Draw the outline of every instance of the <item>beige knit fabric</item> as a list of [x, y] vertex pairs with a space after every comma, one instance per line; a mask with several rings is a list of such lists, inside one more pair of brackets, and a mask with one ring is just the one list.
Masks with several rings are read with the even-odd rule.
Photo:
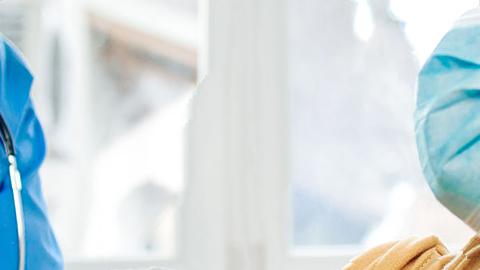
[[443, 244], [434, 236], [430, 236], [425, 238], [410, 238], [402, 241], [387, 243], [376, 247], [353, 259], [343, 270], [475, 270], [480, 269], [480, 236], [476, 236], [472, 238], [462, 251], [457, 254], [450, 254]]

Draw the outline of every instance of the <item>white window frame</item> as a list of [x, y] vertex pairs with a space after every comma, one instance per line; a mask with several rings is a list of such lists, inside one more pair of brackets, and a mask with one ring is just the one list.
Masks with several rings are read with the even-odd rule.
[[113, 260], [98, 260], [70, 259], [67, 263], [67, 269], [123, 269], [158, 266], [181, 270], [281, 270], [340, 269], [353, 253], [345, 250], [333, 250], [296, 254], [289, 249], [290, 220], [288, 111], [287, 71], [288, 66], [286, 34], [287, 29], [286, 0], [201, 0], [200, 9], [201, 16], [199, 74], [201, 81], [192, 102], [191, 113], [187, 134], [186, 188], [181, 213], [178, 257], [172, 261], [165, 261], [153, 258], [137, 258]]
[[201, 74], [204, 78], [193, 101], [189, 133], [188, 171], [190, 192], [186, 194], [185, 243], [189, 250], [187, 254], [188, 270], [206, 269], [219, 270], [253, 269], [257, 270], [304, 269], [340, 269], [355, 252], [342, 249], [328, 249], [311, 252], [294, 252], [290, 250], [290, 230], [289, 153], [288, 122], [289, 117], [287, 77], [288, 67], [286, 34], [287, 30], [287, 0], [209, 0], [204, 0], [202, 10], [206, 41], [202, 45], [204, 58], [200, 60]]
[[[327, 247], [316, 250], [291, 250], [289, 246], [291, 228], [289, 150], [288, 70], [287, 47], [287, 0], [201, 0], [200, 9], [201, 19], [199, 55], [199, 77], [201, 81], [192, 102], [191, 114], [187, 134], [187, 153], [186, 188], [181, 213], [178, 256], [171, 262], [152, 257], [94, 260], [67, 258], [67, 269], [129, 269], [146, 268], [152, 265], [181, 270], [299, 270], [340, 269], [358, 250]], [[75, 61], [79, 66], [72, 84], [79, 90], [87, 88], [85, 53], [75, 46]], [[83, 91], [71, 91], [77, 95], [72, 114], [81, 115], [88, 103], [88, 94]], [[71, 132], [86, 132], [88, 124], [81, 121]], [[86, 160], [90, 153], [82, 153]]]

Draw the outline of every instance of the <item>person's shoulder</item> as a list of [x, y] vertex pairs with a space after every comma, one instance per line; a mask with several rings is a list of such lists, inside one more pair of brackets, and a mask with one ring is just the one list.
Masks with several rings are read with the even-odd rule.
[[25, 57], [21, 51], [11, 40], [1, 33], [0, 34], [0, 62], [9, 64], [7, 63], [13, 64], [13, 62], [15, 66], [22, 66], [31, 76], [31, 69], [27, 62], [26, 63]]

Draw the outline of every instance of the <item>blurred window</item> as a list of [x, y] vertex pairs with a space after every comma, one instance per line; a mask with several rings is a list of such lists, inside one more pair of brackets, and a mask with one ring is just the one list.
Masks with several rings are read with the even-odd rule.
[[188, 117], [188, 102], [196, 83], [197, 63], [197, 0], [135, 0], [115, 1], [105, 0], [85, 1], [67, 0], [53, 1], [13, 0], [0, 3], [0, 31], [15, 42], [25, 53], [36, 77], [33, 94], [38, 112], [45, 129], [49, 150], [42, 172], [43, 183], [51, 219], [67, 261], [73, 258], [126, 258], [150, 255], [171, 261], [177, 257], [180, 233], [179, 216], [185, 184], [184, 177], [184, 130]]
[[292, 218], [293, 228], [292, 245], [296, 248], [315, 248], [334, 245], [369, 245], [410, 234], [438, 233], [446, 242], [457, 242], [467, 238], [470, 231], [437, 203], [426, 186], [416, 154], [413, 120], [414, 100], [416, 75], [422, 63], [453, 21], [465, 11], [478, 5], [478, 1], [468, 0], [456, 2], [388, 0], [329, 0], [325, 1], [305, 0], [288, 1], [290, 106], [291, 124], [291, 144]]

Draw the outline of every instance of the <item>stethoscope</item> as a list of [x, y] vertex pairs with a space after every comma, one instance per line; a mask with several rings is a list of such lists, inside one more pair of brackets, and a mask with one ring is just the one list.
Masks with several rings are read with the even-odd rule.
[[23, 207], [23, 203], [21, 195], [22, 187], [22, 182], [20, 173], [18, 169], [17, 164], [14, 145], [12, 136], [6, 123], [4, 119], [0, 113], [0, 133], [7, 157], [8, 157], [9, 169], [9, 174], [10, 182], [12, 189], [14, 202], [15, 214], [17, 226], [18, 244], [18, 251], [19, 255], [18, 262], [18, 270], [24, 270], [25, 268], [26, 245], [25, 238], [25, 228]]

